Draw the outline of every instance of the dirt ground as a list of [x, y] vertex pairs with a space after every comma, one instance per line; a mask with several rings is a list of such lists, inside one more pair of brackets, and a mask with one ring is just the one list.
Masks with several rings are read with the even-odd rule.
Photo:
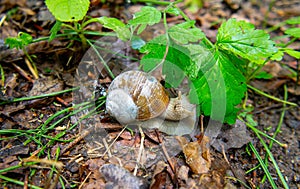
[[[40, 79], [33, 79], [25, 63], [25, 55], [21, 50], [9, 49], [4, 44], [5, 37], [16, 36], [21, 31], [29, 33], [36, 39], [47, 36], [55, 21], [48, 11], [43, 1], [12, 1], [0, 0], [0, 17], [10, 14], [9, 18], [0, 25], [0, 62], [5, 74], [5, 88], [0, 95], [1, 102], [10, 99], [56, 92], [78, 86], [79, 81], [87, 80], [88, 85], [82, 86], [79, 92], [67, 92], [53, 97], [0, 105], [1, 148], [0, 153], [0, 188], [29, 188], [33, 185], [43, 188], [186, 188], [272, 188], [267, 180], [263, 183], [264, 172], [261, 167], [248, 171], [257, 166], [259, 162], [247, 144], [250, 140], [263, 159], [266, 152], [259, 140], [251, 130], [239, 122], [232, 126], [224, 125], [217, 141], [222, 142], [223, 148], [217, 144], [207, 147], [210, 140], [198, 132], [189, 138], [170, 136], [156, 130], [143, 130], [145, 135], [144, 150], [140, 158], [139, 168], [136, 170], [136, 162], [139, 155], [141, 139], [138, 128], [122, 131], [123, 127], [109, 117], [103, 110], [105, 106], [97, 101], [92, 107], [99, 106], [97, 113], [93, 113], [74, 128], [69, 128], [92, 109], [90, 108], [70, 115], [72, 103], [84, 103], [84, 99], [89, 98], [94, 95], [102, 98], [111, 81], [97, 76], [93, 71], [95, 67], [88, 58], [82, 65], [87, 71], [84, 76], [75, 71], [86, 53], [77, 40], [71, 41], [65, 38], [58, 38], [49, 43], [45, 40], [28, 45], [28, 54], [33, 55], [41, 77]], [[276, 138], [284, 147], [274, 143], [271, 151], [284, 177], [290, 188], [300, 188], [300, 95], [298, 82], [288, 77], [291, 69], [299, 73], [299, 61], [287, 56], [280, 63], [268, 64], [263, 68], [274, 77], [269, 80], [259, 79], [252, 81], [251, 85], [280, 99], [284, 99], [284, 85], [288, 86], [288, 101], [298, 104], [298, 107], [287, 106], [280, 131]], [[180, 3], [180, 6], [190, 18], [195, 21], [211, 41], [215, 41], [216, 31], [224, 19], [233, 18], [246, 20], [254, 24], [258, 29], [270, 28], [291, 17], [300, 16], [300, 2], [296, 0], [289, 1], [253, 0], [213, 0], [204, 2], [202, 7], [196, 12]], [[257, 124], [256, 128], [271, 136], [275, 133], [283, 110], [283, 104], [248, 90], [248, 103], [254, 106], [250, 113]], [[94, 17], [105, 16], [116, 17], [126, 21], [142, 4], [127, 4], [122, 1], [109, 1], [105, 4], [92, 1], [92, 6], [87, 14]], [[189, 154], [197, 154], [198, 150], [191, 141], [183, 153], [182, 149], [190, 140], [202, 140], [202, 161], [195, 165], [189, 164], [185, 157]], [[163, 32], [160, 24], [144, 32], [145, 39]], [[283, 188], [273, 165], [269, 162], [269, 171], [278, 188]], [[270, 33], [272, 37], [283, 35], [283, 28], [279, 27]], [[181, 17], [169, 17], [167, 21], [171, 24], [182, 22]], [[88, 29], [96, 31], [104, 30], [100, 24], [92, 24]], [[139, 55], [134, 51], [127, 52], [123, 48], [121, 52], [139, 59]], [[297, 39], [290, 47], [300, 51], [300, 43]], [[23, 182], [23, 186], [12, 182], [8, 182], [7, 177]], [[119, 74], [123, 67], [117, 67], [114, 72]], [[205, 116], [202, 120], [205, 126], [209, 119]], [[52, 115], [56, 115], [52, 121], [47, 122]], [[110, 58], [113, 63], [121, 60]], [[40, 129], [46, 131], [36, 135]], [[271, 140], [264, 138], [268, 145]]]

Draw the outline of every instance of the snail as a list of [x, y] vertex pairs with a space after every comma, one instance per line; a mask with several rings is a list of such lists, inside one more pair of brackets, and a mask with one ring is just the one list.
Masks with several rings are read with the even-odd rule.
[[[187, 97], [180, 94], [175, 98], [170, 98], [166, 90], [159, 82], [156, 78], [144, 72], [132, 70], [122, 73], [113, 80], [108, 89], [108, 94], [106, 100], [106, 106], [107, 112], [122, 124], [140, 123], [146, 127], [156, 127], [157, 123], [152, 120], [168, 120], [170, 122], [178, 122], [192, 116], [194, 121], [195, 110], [194, 106], [189, 103]], [[150, 123], [146, 121], [151, 120]], [[160, 125], [162, 121], [159, 122]]]

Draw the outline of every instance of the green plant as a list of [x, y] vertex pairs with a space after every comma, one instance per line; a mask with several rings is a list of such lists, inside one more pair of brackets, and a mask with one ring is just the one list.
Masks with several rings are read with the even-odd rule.
[[29, 69], [33, 75], [36, 80], [38, 77], [38, 72], [33, 60], [32, 59], [30, 55], [28, 53], [26, 49], [26, 46], [33, 42], [32, 36], [30, 34], [23, 32], [19, 32], [17, 37], [9, 37], [5, 39], [5, 43], [11, 48], [14, 48], [21, 49], [24, 53], [26, 57], [29, 61], [28, 62], [25, 58], [25, 63], [26, 63]]
[[[104, 27], [114, 31], [117, 37], [125, 41], [131, 41], [134, 48], [145, 54], [140, 61], [144, 71], [149, 72], [161, 65], [163, 66], [163, 73], [166, 77], [167, 86], [178, 87], [186, 76], [190, 82], [190, 101], [199, 105], [199, 112], [216, 120], [223, 121], [231, 124], [235, 122], [237, 113], [239, 110], [238, 106], [243, 98], [247, 88], [247, 83], [259, 72], [263, 65], [276, 55], [277, 58], [283, 57], [283, 53], [279, 54], [275, 43], [265, 31], [256, 29], [252, 24], [234, 19], [230, 19], [222, 23], [218, 31], [216, 43], [214, 44], [206, 38], [205, 34], [200, 29], [195, 26], [195, 22], [189, 19], [175, 4], [182, 1], [168, 2], [163, 2], [166, 7], [162, 12], [153, 7], [145, 6], [126, 24], [115, 18], [104, 17], [85, 19], [79, 25], [77, 21], [83, 18], [87, 10], [85, 7], [77, 11], [81, 14], [75, 19], [74, 14], [67, 14], [59, 9], [59, 2], [65, 3], [66, 0], [47, 0], [46, 4], [55, 17], [60, 21], [73, 21], [76, 27], [71, 27], [69, 24], [65, 25], [83, 35], [81, 38], [83, 43], [92, 45], [90, 41], [84, 37], [82, 29], [91, 22], [100, 22]], [[164, 24], [165, 34], [158, 36], [147, 42], [142, 41], [138, 36], [144, 31], [146, 27], [159, 23], [162, 19]], [[184, 22], [170, 27], [167, 25], [166, 14], [177, 15], [181, 15], [185, 20]], [[160, 4], [162, 2], [150, 0], [144, 2]], [[88, 2], [81, 1], [76, 3], [88, 6]], [[289, 50], [287, 52], [297, 53], [297, 52]], [[136, 47], [136, 42], [140, 43]], [[53, 31], [57, 31], [58, 27]]]
[[[81, 1], [73, 0], [46, 0], [45, 2], [47, 7], [56, 19], [56, 22], [52, 28], [50, 33], [49, 41], [53, 40], [54, 38], [58, 37], [57, 33], [63, 28], [65, 29], [64, 32], [66, 35], [70, 35], [72, 36], [77, 35], [82, 43], [84, 49], [88, 47], [88, 44], [86, 36], [87, 34], [92, 35], [107, 35], [104, 33], [87, 31], [85, 28], [88, 24], [99, 21], [92, 18], [85, 17], [89, 7], [89, 0], [79, 0]], [[122, 39], [122, 36], [118, 36], [118, 37]], [[123, 23], [118, 23], [119, 26]], [[112, 28], [116, 30], [118, 28]]]
[[[253, 25], [244, 21], [239, 21], [231, 19], [223, 23], [219, 29], [216, 43], [212, 44], [201, 30], [195, 26], [195, 22], [188, 19], [175, 5], [175, 3], [171, 3], [162, 12], [152, 7], [143, 7], [140, 12], [136, 13], [133, 19], [127, 24], [133, 34], [136, 30], [138, 35], [144, 30], [147, 25], [152, 25], [159, 22], [163, 18], [166, 33], [153, 39], [140, 48], [140, 52], [145, 54], [141, 60], [141, 64], [145, 71], [150, 71], [162, 64], [163, 68], [163, 72], [166, 76], [166, 82], [173, 87], [178, 87], [186, 75], [189, 79], [191, 88], [190, 93], [190, 98], [191, 102], [199, 104], [201, 113], [208, 115], [213, 119], [223, 121], [229, 123], [234, 123], [239, 109], [235, 106], [239, 105], [247, 88], [246, 83], [246, 78], [243, 74], [245, 69], [250, 62], [256, 64], [262, 64], [269, 57], [276, 53], [277, 49], [274, 42], [269, 39], [269, 35], [262, 30], [255, 29]], [[167, 24], [166, 17], [166, 13], [178, 15], [181, 14], [186, 19], [183, 23], [175, 25], [169, 28]], [[101, 17], [100, 20], [107, 20], [112, 18]], [[225, 102], [226, 109], [218, 108], [213, 107], [223, 107]], [[225, 118], [221, 115], [225, 113]], [[120, 31], [115, 30], [116, 34]]]
[[[190, 90], [189, 96], [190, 101], [199, 105], [199, 113], [209, 116], [213, 119], [232, 124], [236, 119], [240, 104], [248, 88], [273, 99], [286, 105], [298, 106], [294, 103], [288, 102], [271, 96], [258, 90], [246, 84], [252, 79], [258, 76], [264, 78], [269, 75], [260, 72], [263, 65], [270, 60], [280, 60], [285, 52], [299, 59], [299, 52], [289, 48], [285, 45], [276, 44], [265, 31], [256, 29], [252, 24], [234, 19], [230, 19], [222, 23], [218, 31], [216, 41], [214, 45], [195, 24], [195, 21], [189, 19], [176, 5], [179, 1], [169, 2], [149, 0], [133, 1], [134, 2], [144, 2], [161, 4], [167, 7], [161, 11], [153, 7], [148, 6], [144, 7], [134, 15], [134, 18], [125, 23], [115, 18], [104, 17], [96, 18], [90, 18], [86, 17], [89, 1], [85, 0], [78, 1], [56, 0], [46, 0], [47, 6], [57, 20], [51, 31], [50, 37], [36, 40], [53, 39], [59, 36], [78, 35], [84, 46], [90, 45], [97, 53], [96, 46], [87, 38], [85, 34], [102, 35], [113, 35], [125, 41], [130, 41], [133, 48], [144, 54], [140, 62], [144, 71], [150, 72], [159, 66], [162, 66], [165, 77], [167, 87], [178, 87], [186, 76], [189, 80]], [[43, 155], [44, 151], [57, 141], [70, 142], [59, 138], [65, 135], [66, 130], [55, 136], [46, 135], [64, 120], [87, 108], [91, 108], [95, 105], [89, 102], [85, 102], [58, 112], [50, 117], [35, 130], [23, 131], [10, 130], [0, 131], [1, 134], [14, 133], [28, 137], [24, 144], [34, 142], [43, 150], [37, 155]], [[263, 161], [253, 145], [249, 144], [250, 148], [256, 156], [272, 186], [276, 187], [268, 170], [267, 158], [270, 157], [285, 188], [287, 186], [270, 151], [272, 144], [267, 146], [261, 136], [265, 137], [284, 147], [284, 144], [254, 127], [256, 123], [251, 115], [252, 109], [244, 105], [245, 110], [237, 117], [242, 120], [246, 118], [246, 124], [258, 137], [268, 153]], [[160, 22], [163, 20], [165, 33], [147, 42], [143, 41], [139, 36], [146, 28]], [[113, 30], [114, 34], [86, 31], [85, 27], [92, 22], [99, 22], [106, 28]], [[14, 39], [11, 47], [22, 48], [35, 40], [28, 40], [23, 34], [18, 38]], [[167, 14], [181, 16], [185, 19], [182, 23], [169, 27], [166, 19]], [[81, 119], [85, 119], [96, 111], [104, 103], [104, 99], [100, 99], [101, 103]], [[299, 38], [297, 30], [286, 30], [286, 34]], [[286, 24], [299, 24], [299, 19], [290, 19]], [[57, 34], [63, 27], [70, 29], [63, 34]], [[42, 138], [50, 139], [45, 145], [40, 142]], [[114, 77], [108, 66], [104, 65], [110, 76]], [[68, 130], [75, 128], [78, 124], [74, 124]], [[70, 1], [70, 8], [64, 5]], [[62, 7], [66, 7], [70, 11], [65, 11]], [[56, 121], [57, 117], [62, 115], [64, 116]], [[16, 99], [14, 101], [21, 101], [25, 99]], [[98, 53], [98, 58], [103, 58]]]

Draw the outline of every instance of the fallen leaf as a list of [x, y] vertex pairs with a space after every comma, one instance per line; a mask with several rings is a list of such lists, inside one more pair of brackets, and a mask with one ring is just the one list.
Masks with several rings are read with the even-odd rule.
[[99, 171], [103, 176], [105, 178], [106, 182], [105, 188], [110, 188], [115, 189], [119, 188], [134, 189], [139, 189], [148, 188], [148, 184], [141, 178], [137, 177], [133, 175], [128, 171], [122, 167], [114, 164], [104, 164], [99, 170]]
[[167, 174], [166, 170], [167, 164], [165, 162], [161, 161], [160, 161], [156, 164], [155, 168], [152, 178], [151, 184], [150, 185], [150, 189], [163, 188], [166, 184]]
[[248, 131], [247, 130], [246, 126], [242, 121], [238, 120], [237, 120], [235, 124], [233, 126], [229, 126], [223, 127], [216, 140], [213, 142], [212, 146], [221, 153], [224, 149], [226, 151], [231, 148], [240, 148], [244, 145], [250, 142], [252, 138], [250, 136]]
[[198, 141], [192, 142], [187, 142], [186, 138], [177, 136], [177, 138], [182, 147], [183, 152], [185, 156], [186, 162], [189, 166], [194, 174], [203, 174], [208, 172], [210, 168], [211, 164], [211, 162], [209, 150], [206, 146], [208, 139], [206, 138], [200, 145]]

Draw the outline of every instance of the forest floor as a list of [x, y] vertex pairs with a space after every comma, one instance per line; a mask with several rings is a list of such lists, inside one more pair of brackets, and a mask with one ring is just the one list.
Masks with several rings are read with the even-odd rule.
[[[102, 97], [111, 80], [106, 77], [95, 76], [93, 69], [97, 69], [86, 56], [86, 49], [83, 49], [80, 42], [64, 37], [57, 37], [53, 41], [39, 40], [27, 46], [26, 50], [36, 65], [40, 78], [35, 78], [28, 69], [28, 59], [23, 50], [9, 49], [4, 43], [5, 38], [17, 36], [19, 32], [27, 32], [35, 39], [41, 39], [48, 36], [51, 28], [55, 22], [43, 1], [36, 0], [28, 1], [12, 1], [0, 0], [0, 6], [0, 62], [2, 69], [1, 74], [5, 76], [1, 78], [0, 134], [1, 138], [0, 157], [0, 188], [164, 188], [272, 188], [251, 148], [249, 141], [262, 158], [266, 157], [266, 151], [260, 140], [246, 125], [239, 121], [233, 126], [223, 125], [215, 144], [207, 145], [211, 139], [199, 132], [190, 137], [194, 140], [203, 140], [200, 153], [193, 143], [182, 137], [170, 136], [156, 130], [143, 129], [145, 136], [143, 153], [139, 155], [141, 136], [138, 129], [125, 129], [105, 113], [103, 101], [97, 102], [85, 109], [89, 104], [84, 104], [84, 99], [93, 95]], [[285, 180], [290, 188], [300, 188], [300, 103], [299, 72], [299, 61], [286, 55], [279, 63], [270, 61], [263, 69], [273, 77], [269, 79], [254, 79], [250, 85], [268, 94], [283, 100], [287, 92], [287, 101], [299, 104], [296, 108], [268, 98], [249, 89], [247, 104], [253, 107], [247, 117], [258, 124], [254, 127], [273, 137], [279, 124], [280, 130], [270, 150]], [[280, 25], [283, 21], [292, 17], [300, 16], [300, 1], [244, 0], [212, 0], [203, 2], [202, 7], [195, 11], [189, 6], [184, 6], [182, 2], [179, 7], [194, 21], [213, 43], [216, 39], [217, 30], [224, 19], [235, 18], [250, 22], [260, 29], [270, 30], [271, 37], [286, 42], [287, 38], [278, 38], [284, 35], [284, 26]], [[122, 1], [102, 3], [92, 2], [88, 15], [95, 17], [105, 16], [118, 18], [127, 21], [143, 4], [126, 4]], [[164, 31], [161, 24], [157, 24], [143, 33], [146, 40]], [[53, 93], [59, 94], [39, 99], [27, 100], [6, 104], [2, 103], [13, 99]], [[269, 163], [268, 169], [278, 188], [284, 188], [274, 166], [268, 157]], [[117, 44], [113, 50], [140, 59], [136, 51], [128, 52], [118, 41], [110, 41]], [[186, 157], [192, 154], [202, 154], [201, 162], [195, 166], [188, 164]], [[126, 59], [127, 63], [114, 67], [113, 72], [120, 73], [125, 67], [137, 68], [136, 62]], [[168, 24], [177, 24], [183, 20], [181, 16], [175, 17], [169, 16]], [[95, 23], [88, 26], [91, 31], [105, 31], [100, 24]], [[300, 51], [300, 41], [296, 40], [288, 47]], [[85, 73], [78, 78], [79, 64], [84, 67]], [[77, 92], [78, 82], [83, 80], [87, 83]], [[201, 117], [198, 122], [205, 125], [209, 119]], [[191, 148], [182, 153], [182, 148], [188, 144]], [[110, 58], [114, 65], [119, 59]], [[271, 139], [263, 138], [269, 146]], [[97, 113], [90, 111], [96, 106]], [[291, 77], [291, 72], [299, 74]], [[71, 104], [82, 104], [75, 107]], [[61, 90], [68, 90], [60, 94]], [[136, 162], [140, 159], [138, 166]]]

